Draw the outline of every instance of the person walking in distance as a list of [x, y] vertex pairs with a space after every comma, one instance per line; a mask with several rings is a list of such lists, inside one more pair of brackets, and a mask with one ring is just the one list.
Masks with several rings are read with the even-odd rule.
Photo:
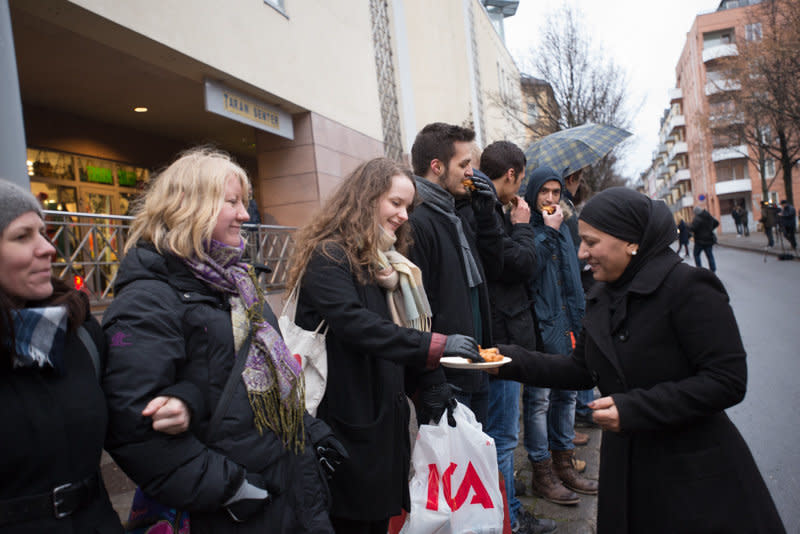
[[709, 264], [709, 268], [712, 272], [716, 272], [716, 265], [713, 253], [713, 246], [716, 242], [715, 229], [719, 225], [719, 221], [712, 216], [708, 211], [698, 206], [693, 209], [695, 215], [690, 228], [694, 238], [694, 259], [697, 267], [702, 267], [701, 254], [705, 253]]
[[781, 206], [781, 210], [779, 214], [779, 218], [781, 225], [781, 230], [789, 242], [793, 250], [797, 249], [796, 235], [797, 222], [796, 211], [793, 205], [785, 199], [780, 202]]
[[685, 250], [685, 257], [689, 257], [689, 248], [688, 246], [691, 235], [689, 226], [683, 218], [681, 217], [677, 227], [678, 233], [678, 240], [679, 244], [678, 249], [678, 253], [680, 256], [681, 250]]

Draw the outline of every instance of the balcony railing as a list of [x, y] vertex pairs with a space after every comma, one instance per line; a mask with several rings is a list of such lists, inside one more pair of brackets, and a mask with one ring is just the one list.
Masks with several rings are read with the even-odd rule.
[[702, 54], [702, 58], [704, 63], [720, 58], [734, 56], [738, 55], [738, 47], [734, 44], [727, 43], [725, 44], [720, 44], [704, 47]]
[[681, 114], [677, 114], [675, 115], [671, 115], [666, 131], [670, 134], [677, 128], [686, 126], [685, 116]]
[[739, 179], [735, 180], [732, 180], [715, 183], [715, 192], [717, 196], [735, 193], [749, 192], [752, 191], [752, 183], [750, 179]]
[[688, 144], [684, 141], [679, 141], [674, 144], [670, 150], [668, 158], [669, 162], [675, 161], [676, 157], [681, 154], [685, 154], [688, 153]]
[[[46, 232], [57, 252], [52, 267], [53, 275], [78, 287], [87, 293], [93, 306], [108, 304], [114, 297], [114, 284], [133, 217], [99, 214], [52, 211], [45, 211]], [[293, 250], [295, 228], [290, 227], [263, 225], [244, 225], [247, 230], [244, 234], [246, 241], [246, 261], [266, 265], [272, 271], [259, 274], [259, 281], [267, 293], [278, 292], [285, 288], [289, 266], [289, 258]]]
[[741, 89], [741, 84], [738, 80], [730, 79], [720, 79], [716, 80], [711, 80], [706, 82], [705, 87], [705, 95], [708, 96], [722, 92], [737, 91]]
[[746, 158], [748, 155], [748, 146], [744, 144], [740, 145], [714, 148], [712, 151], [712, 161], [716, 163], [716, 162], [728, 160]]

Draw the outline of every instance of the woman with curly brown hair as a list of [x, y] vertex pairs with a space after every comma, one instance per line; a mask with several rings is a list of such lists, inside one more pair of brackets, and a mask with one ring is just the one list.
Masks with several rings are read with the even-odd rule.
[[409, 508], [408, 478], [410, 454], [408, 431], [410, 409], [405, 395], [418, 393], [421, 422], [438, 421], [454, 398], [437, 363], [444, 354], [481, 360], [475, 342], [465, 336], [430, 333], [430, 310], [419, 269], [405, 257], [411, 236], [406, 222], [417, 192], [410, 173], [387, 158], [377, 158], [364, 163], [352, 172], [298, 237], [288, 289], [299, 287], [296, 323], [312, 331], [323, 319], [327, 324], [328, 381], [317, 415], [329, 424], [348, 452], [350, 460], [337, 469], [331, 482], [333, 526], [337, 533], [386, 533], [389, 518]]

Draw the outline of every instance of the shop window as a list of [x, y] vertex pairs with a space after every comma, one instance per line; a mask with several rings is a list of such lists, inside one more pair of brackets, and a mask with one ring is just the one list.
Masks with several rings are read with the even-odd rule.
[[130, 203], [144, 188], [149, 179], [150, 174], [148, 169], [110, 160], [37, 148], [27, 148], [27, 167], [31, 185], [31, 190], [40, 200], [46, 210], [78, 212], [85, 211], [96, 213], [123, 214], [128, 213]]
[[35, 176], [69, 181], [74, 180], [74, 168], [73, 159], [71, 155], [53, 151], [32, 149], [27, 149], [27, 166], [29, 176]]

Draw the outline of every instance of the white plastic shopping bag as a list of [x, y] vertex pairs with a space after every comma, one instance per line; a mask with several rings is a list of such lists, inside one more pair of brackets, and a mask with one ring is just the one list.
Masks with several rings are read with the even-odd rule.
[[459, 403], [453, 412], [457, 427], [450, 427], [447, 422], [447, 415], [443, 415], [438, 425], [421, 425], [412, 456], [414, 475], [410, 483], [411, 510], [400, 534], [502, 534], [504, 511], [502, 495], [499, 488], [498, 470], [494, 440], [483, 432], [473, 413], [465, 406]]
[[316, 416], [316, 411], [325, 393], [327, 378], [327, 357], [325, 336], [327, 332], [327, 326], [323, 332], [324, 321], [320, 322], [315, 331], [308, 331], [295, 324], [295, 315], [297, 299], [297, 289], [295, 288], [288, 299], [278, 320], [279, 325], [284, 341], [291, 353], [300, 356], [304, 376], [305, 388], [305, 408], [312, 416]]

